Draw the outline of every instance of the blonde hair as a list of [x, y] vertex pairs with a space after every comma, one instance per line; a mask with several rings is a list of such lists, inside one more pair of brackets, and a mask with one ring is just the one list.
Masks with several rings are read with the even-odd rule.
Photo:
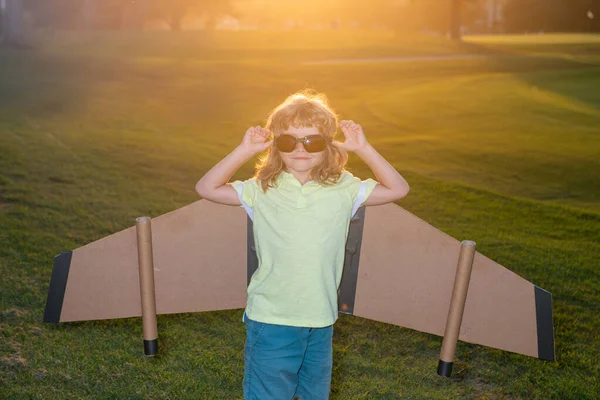
[[[329, 185], [337, 183], [344, 169], [348, 159], [348, 153], [331, 144], [337, 130], [338, 122], [338, 117], [329, 105], [325, 95], [311, 90], [305, 90], [291, 95], [273, 110], [267, 119], [265, 128], [277, 137], [282, 134], [291, 126], [298, 128], [313, 127], [326, 138], [328, 143], [324, 151], [323, 161], [311, 170], [311, 179], [323, 185]], [[264, 192], [274, 186], [281, 172], [284, 168], [284, 163], [274, 143], [255, 166], [256, 170], [255, 177], [259, 181]]]

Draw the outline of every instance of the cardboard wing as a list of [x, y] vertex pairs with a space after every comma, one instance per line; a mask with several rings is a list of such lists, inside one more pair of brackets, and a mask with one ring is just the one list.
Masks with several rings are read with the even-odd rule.
[[[443, 336], [449, 307], [461, 243], [394, 204], [384, 206], [361, 208], [351, 222], [340, 294], [340, 311], [358, 316]], [[241, 207], [230, 207], [201, 200], [152, 220], [152, 236], [157, 314], [164, 314], [245, 308], [247, 282], [258, 265], [253, 246], [252, 224]], [[56, 257], [44, 317], [44, 322], [63, 322], [120, 318], [141, 316], [141, 304], [135, 226]], [[476, 252], [459, 338], [461, 340], [548, 360], [554, 360], [554, 346], [551, 295], [483, 255]]]
[[[247, 240], [246, 214], [241, 207], [228, 207], [202, 200], [152, 219], [152, 237], [156, 302], [157, 314], [181, 313], [244, 308], [246, 300]], [[44, 318], [44, 322], [64, 322], [121, 318], [141, 316], [141, 305], [136, 230], [134, 226], [56, 257], [49, 292]]]

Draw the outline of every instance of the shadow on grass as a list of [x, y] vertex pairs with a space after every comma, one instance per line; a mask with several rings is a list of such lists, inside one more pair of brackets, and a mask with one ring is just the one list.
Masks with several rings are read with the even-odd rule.
[[[474, 53], [490, 55], [487, 65], [491, 72], [512, 73], [517, 78], [531, 86], [577, 100], [595, 108], [600, 108], [600, 58], [580, 57], [588, 55], [600, 55], [600, 43], [551, 44], [523, 46], [503, 46], [468, 42], [463, 44], [471, 49]], [[570, 81], [565, 83], [565, 78], [570, 78]]]
[[121, 72], [117, 62], [103, 63], [98, 60], [77, 59], [73, 57], [48, 54], [38, 50], [19, 50], [8, 48], [0, 48], [0, 109], [26, 115], [40, 117], [47, 117], [63, 113], [74, 109], [85, 110], [89, 98], [92, 82], [107, 82], [118, 78]]

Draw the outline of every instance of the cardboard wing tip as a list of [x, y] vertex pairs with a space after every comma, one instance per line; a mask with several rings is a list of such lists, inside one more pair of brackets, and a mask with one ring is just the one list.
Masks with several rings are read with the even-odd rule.
[[55, 257], [54, 262], [47, 299], [43, 320], [44, 323], [59, 323], [61, 314], [65, 291], [67, 283], [72, 256], [72, 251], [68, 251], [60, 254]]
[[535, 297], [536, 318], [538, 347], [538, 358], [547, 361], [555, 361], [554, 332], [552, 310], [552, 297], [551, 293], [539, 287], [534, 285]]

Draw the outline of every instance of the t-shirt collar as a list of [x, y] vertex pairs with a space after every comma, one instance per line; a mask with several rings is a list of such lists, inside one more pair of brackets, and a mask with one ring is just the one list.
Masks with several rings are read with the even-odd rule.
[[[294, 175], [282, 169], [280, 174], [280, 178], [279, 179], [280, 183], [287, 185], [303, 186]], [[309, 180], [304, 186], [314, 184], [314, 180]]]

